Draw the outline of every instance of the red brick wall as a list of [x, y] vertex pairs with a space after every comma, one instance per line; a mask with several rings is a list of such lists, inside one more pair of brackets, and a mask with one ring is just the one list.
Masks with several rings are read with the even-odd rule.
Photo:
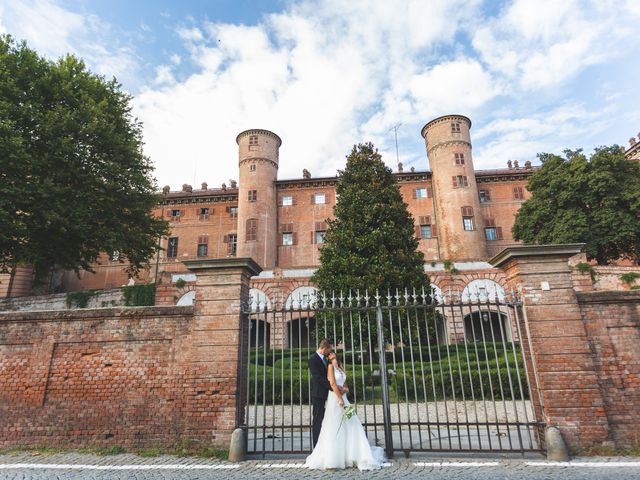
[[0, 446], [31, 445], [120, 445], [129, 446], [170, 445], [180, 441], [183, 435], [185, 410], [185, 388], [189, 383], [185, 376], [185, 357], [188, 353], [192, 331], [193, 308], [152, 308], [6, 313], [0, 314], [0, 440]]
[[593, 354], [599, 383], [604, 397], [604, 404], [609, 426], [611, 439], [617, 446], [628, 446], [640, 441], [640, 373], [640, 292], [579, 292], [578, 297], [582, 317], [588, 336], [589, 346]]

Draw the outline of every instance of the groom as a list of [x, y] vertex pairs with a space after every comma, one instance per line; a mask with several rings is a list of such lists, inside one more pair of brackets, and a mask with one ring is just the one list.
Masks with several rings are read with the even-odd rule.
[[312, 354], [308, 363], [311, 374], [311, 395], [313, 411], [312, 417], [313, 419], [313, 447], [317, 444], [320, 433], [325, 411], [325, 404], [331, 387], [327, 377], [328, 360], [327, 357], [330, 353], [332, 349], [331, 343], [324, 337], [319, 343], [317, 351]]

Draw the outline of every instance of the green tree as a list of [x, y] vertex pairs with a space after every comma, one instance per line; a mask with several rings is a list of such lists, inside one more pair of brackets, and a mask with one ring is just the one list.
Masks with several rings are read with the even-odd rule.
[[[320, 290], [328, 293], [341, 291], [346, 296], [359, 290], [362, 296], [367, 290], [370, 295], [375, 295], [376, 290], [386, 297], [388, 291], [395, 295], [397, 288], [402, 295], [406, 287], [410, 295], [415, 287], [416, 293], [429, 292], [429, 280], [424, 271], [424, 256], [418, 249], [418, 241], [415, 236], [414, 222], [403, 200], [397, 183], [390, 169], [384, 165], [380, 155], [371, 143], [355, 145], [347, 158], [346, 169], [340, 171], [336, 187], [338, 198], [334, 211], [334, 219], [328, 221], [328, 228], [320, 254], [320, 265], [312, 279]], [[349, 321], [357, 322], [354, 326], [356, 333], [360, 328], [365, 329], [363, 343], [368, 339], [367, 322], [358, 315], [351, 316]], [[349, 343], [351, 330], [347, 327], [344, 339]], [[411, 325], [415, 326], [417, 317], [412, 313]]]
[[76, 271], [89, 270], [101, 252], [119, 252], [120, 262], [127, 262], [129, 274], [136, 274], [156, 251], [159, 237], [168, 233], [168, 223], [152, 216], [151, 211], [158, 201], [150, 160], [142, 154], [142, 126], [131, 114], [131, 97], [123, 92], [115, 79], [109, 81], [90, 72], [82, 61], [70, 55], [55, 62], [46, 60], [22, 43], [18, 43], [8, 36], [0, 36], [0, 225], [0, 266], [4, 271], [17, 264], [34, 265], [38, 281], [44, 280], [53, 267]]
[[626, 160], [619, 146], [600, 147], [588, 158], [579, 150], [566, 150], [564, 157], [548, 153], [538, 154], [543, 166], [531, 176], [527, 187], [532, 195], [521, 207], [517, 214], [512, 231], [514, 238], [528, 244], [544, 244], [582, 242], [586, 243], [586, 252], [589, 258], [595, 259], [602, 264], [622, 257], [632, 259], [637, 262], [640, 258], [640, 162]]

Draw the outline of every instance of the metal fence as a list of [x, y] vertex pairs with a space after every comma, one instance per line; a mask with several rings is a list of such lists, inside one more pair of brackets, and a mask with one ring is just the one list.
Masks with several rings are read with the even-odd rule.
[[308, 361], [321, 338], [330, 339], [345, 368], [350, 401], [354, 404], [371, 443], [384, 447], [389, 457], [398, 451], [523, 451], [540, 449], [540, 411], [536, 412], [529, 383], [529, 367], [520, 344], [522, 305], [516, 294], [477, 292], [471, 295], [450, 294], [442, 295], [395, 291], [372, 295], [358, 292], [325, 294], [313, 298], [287, 299], [250, 299], [243, 310], [245, 314], [237, 423], [247, 430], [247, 452], [264, 454], [269, 452], [296, 453], [311, 451], [311, 391]]

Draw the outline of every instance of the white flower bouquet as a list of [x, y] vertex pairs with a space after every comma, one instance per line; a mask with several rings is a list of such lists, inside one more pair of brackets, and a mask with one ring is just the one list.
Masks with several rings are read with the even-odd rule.
[[353, 405], [349, 405], [344, 408], [343, 413], [339, 427], [337, 433], [339, 433], [340, 429], [341, 428], [344, 421], [347, 420], [351, 419], [356, 413], [355, 409]]

